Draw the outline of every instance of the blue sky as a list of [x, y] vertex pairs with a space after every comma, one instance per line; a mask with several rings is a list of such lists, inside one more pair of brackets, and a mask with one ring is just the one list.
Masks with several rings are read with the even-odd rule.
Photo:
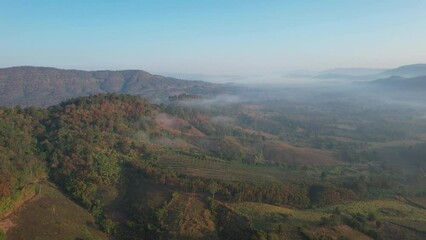
[[278, 1], [198, 0], [155, 1], [59, 0], [0, 0], [0, 67], [24, 65], [50, 66], [63, 68], [94, 69], [142, 69], [156, 73], [173, 72], [180, 73], [229, 74], [275, 73], [295, 69], [311, 69], [315, 70], [339, 67], [389, 67], [426, 61], [426, 0], [311, 0]]

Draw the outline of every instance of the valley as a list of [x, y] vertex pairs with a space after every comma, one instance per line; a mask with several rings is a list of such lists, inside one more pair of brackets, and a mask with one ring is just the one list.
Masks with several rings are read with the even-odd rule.
[[227, 0], [143, 1], [94, 0], [88, 1], [0, 1], [0, 240], [426, 240], [426, 234], [426, 1], [415, 0], [365, 1], [231, 1]]
[[[157, 103], [130, 95], [106, 94], [75, 98], [47, 108], [1, 108], [2, 155], [3, 173], [10, 177], [1, 181], [3, 212], [11, 208], [26, 188], [39, 179], [48, 179], [49, 183], [41, 183], [41, 191], [12, 216], [13, 227], [2, 229], [8, 239], [21, 239], [26, 233], [39, 239], [71, 238], [82, 239], [215, 239], [392, 239], [395, 235], [408, 239], [421, 239], [425, 236], [426, 216], [423, 203], [426, 191], [422, 145], [426, 130], [426, 123], [416, 108], [395, 106], [379, 102], [366, 105], [361, 101], [348, 102], [346, 98], [334, 97], [332, 105], [328, 97], [321, 97], [321, 93], [316, 93], [315, 101], [293, 99], [290, 94], [282, 99], [212, 103], [199, 98]], [[19, 229], [30, 223], [34, 228]], [[76, 214], [88, 217], [76, 219]], [[42, 221], [29, 222], [41, 217]]]

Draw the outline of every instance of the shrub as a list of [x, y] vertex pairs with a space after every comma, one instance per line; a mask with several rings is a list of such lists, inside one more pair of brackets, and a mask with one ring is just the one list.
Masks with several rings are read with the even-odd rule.
[[277, 234], [273, 233], [269, 233], [268, 236], [268, 240], [279, 240], [279, 238]]
[[255, 230], [251, 237], [251, 240], [267, 240], [268, 238], [268, 237], [267, 233], [261, 230]]
[[373, 213], [369, 213], [367, 218], [369, 221], [373, 221], [376, 220], [376, 215]]
[[114, 233], [116, 227], [115, 223], [111, 220], [109, 219], [104, 220], [101, 224], [102, 224], [101, 226], [104, 231], [108, 234], [110, 235]]

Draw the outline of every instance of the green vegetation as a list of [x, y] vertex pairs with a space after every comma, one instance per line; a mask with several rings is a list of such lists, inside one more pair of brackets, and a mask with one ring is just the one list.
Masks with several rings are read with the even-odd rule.
[[[337, 235], [340, 239], [369, 238], [380, 239], [391, 228], [409, 232], [403, 234], [423, 234], [426, 224], [426, 213], [421, 203], [425, 195], [425, 179], [420, 169], [397, 174], [391, 164], [397, 160], [383, 158], [385, 148], [378, 148], [377, 141], [391, 141], [409, 133], [401, 130], [388, 130], [397, 124], [392, 122], [370, 131], [366, 121], [372, 121], [371, 112], [359, 123], [353, 114], [336, 119], [336, 113], [307, 110], [303, 106], [291, 105], [282, 106], [280, 102], [269, 102], [257, 105], [237, 103], [222, 107], [184, 107], [174, 101], [169, 105], [154, 105], [141, 98], [127, 95], [103, 94], [95, 96], [73, 99], [47, 109], [0, 108], [0, 160], [2, 177], [0, 181], [0, 211], [5, 212], [14, 208], [18, 203], [35, 194], [54, 196], [51, 188], [38, 184], [47, 178], [71, 198], [90, 212], [96, 225], [83, 231], [88, 235], [81, 238], [93, 238], [97, 228], [115, 239], [236, 239], [312, 239], [326, 239]], [[60, 204], [56, 199], [48, 206], [50, 219], [60, 226], [65, 221], [55, 217], [72, 205]], [[412, 164], [419, 163], [423, 152], [420, 145], [413, 147], [416, 153], [402, 149], [398, 152], [403, 156], [413, 156]], [[317, 113], [316, 123], [308, 119]], [[46, 214], [45, 209], [35, 214]]]
[[45, 155], [39, 152], [37, 146], [37, 134], [44, 132], [44, 127], [39, 123], [39, 119], [45, 115], [45, 111], [32, 108], [22, 109], [17, 107], [8, 109], [0, 108], [0, 176], [0, 214], [12, 208], [15, 202], [24, 197], [31, 190], [27, 187], [42, 179], [46, 178], [46, 169], [44, 160]]

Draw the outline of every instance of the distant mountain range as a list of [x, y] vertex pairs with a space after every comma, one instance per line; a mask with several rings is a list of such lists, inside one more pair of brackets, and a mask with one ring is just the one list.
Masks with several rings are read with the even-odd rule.
[[371, 83], [375, 85], [383, 88], [384, 87], [390, 88], [396, 90], [400, 90], [419, 91], [425, 91], [426, 89], [426, 76], [420, 76], [416, 77], [408, 78], [397, 76], [392, 76], [392, 77], [376, 80]]
[[240, 81], [243, 81], [246, 77], [247, 76], [231, 75], [218, 75], [200, 74], [180, 73], [162, 73], [162, 75], [171, 77], [179, 79], [192, 80], [198, 80], [215, 83], [232, 83]]
[[[229, 85], [223, 84], [217, 84], [192, 80], [191, 81], [151, 74], [142, 70], [100, 71], [65, 70], [55, 68], [26, 66], [0, 69], [0, 106], [12, 106], [16, 105], [45, 107], [50, 106], [71, 98], [86, 96], [102, 93], [117, 93], [139, 95], [152, 100], [158, 101], [167, 100], [169, 96], [176, 96], [182, 94], [197, 95], [207, 97], [227, 93], [231, 89]], [[386, 70], [380, 69], [348, 68], [342, 69], [335, 69], [324, 71], [314, 77], [316, 78], [350, 82], [361, 81], [370, 82], [379, 87], [387, 86], [393, 89], [418, 90], [426, 90], [426, 64], [414, 64]]]
[[409, 78], [410, 77], [426, 76], [426, 64], [413, 64], [411, 65], [407, 65], [403, 66], [393, 69], [388, 70], [383, 72], [382, 75], [389, 76], [397, 76]]
[[15, 105], [28, 106], [39, 106], [44, 107], [49, 106], [70, 98], [108, 92], [109, 93], [123, 93], [141, 96], [152, 99], [166, 99], [170, 96], [184, 93], [205, 95], [219, 93], [222, 89], [222, 85], [209, 83], [200, 81], [190, 81], [155, 75], [139, 70], [107, 71], [93, 71], [67, 70], [44, 67], [29, 67], [13, 67], [0, 69], [0, 105], [7, 106]]
[[321, 72], [320, 72], [319, 76], [328, 75], [328, 74], [333, 75], [353, 76], [361, 76], [370, 75], [379, 74], [388, 69], [363, 68], [337, 68], [335, 69], [326, 70]]
[[378, 79], [371, 82], [374, 85], [384, 90], [395, 90], [402, 91], [421, 92], [426, 91], [426, 64], [414, 64], [402, 66], [394, 69], [387, 70], [380, 74], [381, 78]]
[[379, 69], [357, 68], [343, 68], [327, 70], [320, 73], [314, 76], [315, 78], [322, 79], [342, 80], [361, 81], [372, 81], [372, 80], [388, 78], [394, 76], [409, 78], [413, 77], [424, 76], [426, 75], [426, 64], [414, 64], [410, 65], [406, 65], [393, 69]]

